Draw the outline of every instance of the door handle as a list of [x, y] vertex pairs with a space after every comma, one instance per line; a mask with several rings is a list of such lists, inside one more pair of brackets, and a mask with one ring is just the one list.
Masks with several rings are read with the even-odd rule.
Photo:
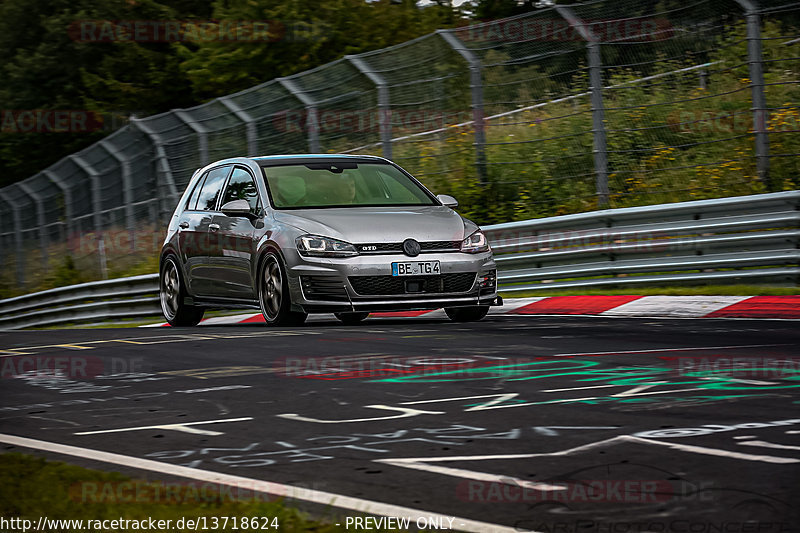
[[189, 227], [189, 223], [186, 221], [184, 221], [179, 224], [179, 228], [183, 229], [187, 229]]
[[215, 231], [220, 229], [220, 227], [218, 224], [212, 223], [213, 224], [209, 224], [209, 230]]

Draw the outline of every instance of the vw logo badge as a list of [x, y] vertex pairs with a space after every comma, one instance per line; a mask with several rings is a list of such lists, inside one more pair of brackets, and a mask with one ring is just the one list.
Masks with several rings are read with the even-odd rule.
[[421, 249], [420, 245], [416, 240], [412, 239], [406, 239], [403, 243], [403, 250], [406, 255], [410, 257], [415, 257], [420, 254]]

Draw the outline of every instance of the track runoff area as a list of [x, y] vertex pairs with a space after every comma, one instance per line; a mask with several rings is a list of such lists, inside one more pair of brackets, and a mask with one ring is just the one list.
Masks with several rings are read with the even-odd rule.
[[[61, 460], [214, 491], [244, 500], [279, 497], [326, 518], [348, 531], [390, 528], [413, 530], [592, 532], [643, 531], [737, 532], [797, 531], [800, 469], [800, 334], [795, 320], [672, 319], [494, 314], [477, 323], [459, 324], [432, 316], [369, 319], [355, 328], [324, 320], [301, 328], [273, 329], [258, 323], [210, 324], [203, 327], [25, 331], [0, 333], [0, 439], [6, 451], [42, 453]], [[126, 496], [120, 486], [85, 485], [73, 493], [78, 502]]]

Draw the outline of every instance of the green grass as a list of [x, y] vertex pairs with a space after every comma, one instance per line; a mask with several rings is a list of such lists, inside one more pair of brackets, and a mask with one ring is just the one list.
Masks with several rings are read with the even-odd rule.
[[511, 293], [503, 293], [502, 287], [500, 293], [506, 298], [515, 298], [545, 296], [607, 295], [665, 295], [676, 296], [697, 295], [730, 296], [736, 295], [745, 296], [768, 295], [800, 295], [800, 287], [791, 287], [748, 285], [706, 285], [702, 286], [645, 287], [631, 287], [619, 289], [577, 289], [524, 291]]
[[[172, 531], [189, 531], [189, 528], [177, 529], [173, 526], [181, 518], [207, 517], [206, 522], [210, 526], [212, 518], [233, 517], [276, 517], [280, 532], [305, 532], [328, 533], [342, 531], [345, 527], [313, 518], [307, 514], [278, 500], [266, 501], [270, 496], [256, 495], [250, 490], [228, 492], [215, 489], [216, 485], [189, 481], [169, 482], [134, 480], [119, 473], [98, 471], [18, 453], [0, 454], [0, 515], [6, 519], [17, 518], [32, 520], [35, 528], [38, 518], [59, 519], [107, 520], [121, 519], [140, 520], [150, 517], [156, 520], [172, 520]], [[49, 531], [78, 531], [70, 528]], [[230, 521], [226, 530], [233, 530]]]

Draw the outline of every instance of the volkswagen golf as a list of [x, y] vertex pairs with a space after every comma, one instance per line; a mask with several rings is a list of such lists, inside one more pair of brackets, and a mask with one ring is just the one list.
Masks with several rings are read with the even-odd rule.
[[160, 301], [164, 316], [172, 326], [193, 326], [200, 322], [206, 308], [260, 308], [268, 325], [301, 325], [309, 313], [332, 313], [344, 323], [353, 324], [365, 319], [370, 312], [444, 308], [448, 317], [458, 322], [483, 319], [491, 305], [503, 305], [496, 286], [496, 267], [488, 241], [477, 225], [455, 213], [456, 199], [446, 195], [434, 195], [405, 170], [387, 159], [371, 156], [323, 155], [300, 155], [225, 159], [195, 171], [171, 218], [160, 256]]

